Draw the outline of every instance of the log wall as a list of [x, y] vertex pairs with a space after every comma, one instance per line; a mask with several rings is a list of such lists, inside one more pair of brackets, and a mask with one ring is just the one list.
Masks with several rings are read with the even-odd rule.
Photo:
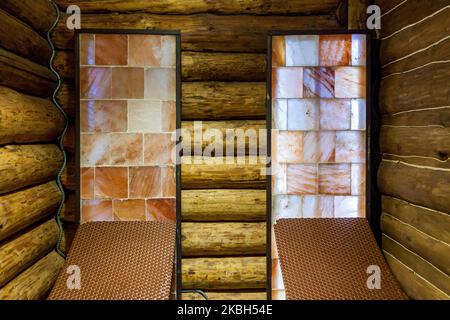
[[450, 0], [426, 1], [415, 0], [401, 1], [383, 0], [377, 2], [382, 8], [381, 50], [382, 78], [380, 90], [380, 110], [383, 115], [381, 134], [381, 150], [383, 157], [378, 176], [378, 184], [382, 194], [382, 215], [383, 249], [389, 264], [402, 287], [411, 298], [418, 299], [450, 299], [450, 236], [450, 162], [449, 158], [450, 124], [450, 95], [448, 81], [450, 74], [450, 21], [447, 17], [450, 13]]
[[57, 79], [49, 67], [51, 51], [46, 35], [56, 16], [51, 3], [46, 0], [27, 0], [21, 1], [5, 0], [0, 2], [0, 300], [29, 299], [44, 299], [62, 267], [64, 259], [54, 251], [60, 231], [54, 218], [61, 202], [62, 196], [55, 179], [63, 163], [63, 155], [56, 143], [65, 125], [65, 118], [52, 102], [50, 98], [57, 85]]

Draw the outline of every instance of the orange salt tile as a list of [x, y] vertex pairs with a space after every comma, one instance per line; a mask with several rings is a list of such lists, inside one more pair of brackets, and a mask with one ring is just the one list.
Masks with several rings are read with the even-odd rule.
[[95, 63], [95, 45], [94, 34], [80, 34], [79, 52], [80, 60], [80, 64], [83, 65], [94, 65]]
[[144, 68], [138, 68], [132, 67], [123, 68], [117, 67], [119, 68], [112, 68], [112, 97], [116, 99], [140, 99], [144, 98]]
[[146, 216], [148, 221], [171, 221], [176, 222], [176, 199], [148, 199], [147, 202]]
[[176, 100], [176, 68], [152, 68], [145, 70], [145, 99], [162, 100]]
[[95, 131], [100, 132], [127, 132], [127, 101], [121, 100], [96, 100], [94, 106], [94, 116], [93, 114], [94, 122], [94, 127]]
[[95, 128], [95, 123], [94, 103], [93, 99], [88, 101], [81, 101], [80, 104], [80, 131], [83, 132], [93, 132]]
[[141, 165], [143, 160], [142, 158], [143, 150], [143, 138], [142, 134], [138, 133], [115, 133], [111, 134], [110, 153], [110, 160], [112, 165]]
[[161, 66], [162, 55], [161, 36], [159, 35], [129, 35], [129, 61], [131, 66], [136, 66], [157, 67]]
[[128, 55], [128, 36], [120, 34], [95, 34], [95, 65], [127, 65]]
[[319, 43], [320, 51], [320, 58], [319, 58], [321, 66], [346, 66], [350, 65], [351, 60], [352, 42], [351, 35], [321, 35]]
[[129, 172], [130, 186], [130, 198], [138, 198], [161, 197], [161, 169], [158, 167], [131, 167]]
[[94, 168], [80, 168], [80, 180], [81, 197], [83, 199], [92, 199], [94, 196]]
[[108, 134], [98, 133], [82, 133], [80, 136], [80, 158], [81, 166], [104, 165], [108, 165], [110, 160], [109, 156], [110, 138]]
[[145, 200], [139, 199], [129, 199], [125, 200], [113, 200], [113, 212], [115, 221], [146, 221], [145, 214]]
[[95, 197], [102, 198], [128, 198], [128, 168], [110, 167], [97, 167], [95, 170]]
[[111, 83], [112, 75], [111, 68], [99, 67], [80, 67], [80, 98], [85, 99], [89, 98], [104, 99], [111, 98]]
[[164, 132], [168, 132], [175, 131], [176, 129], [176, 102], [172, 101], [164, 101], [163, 103], [162, 101], [161, 114], [162, 124], [161, 124], [163, 133]]
[[176, 173], [175, 167], [162, 167], [161, 170], [161, 180], [162, 196], [165, 197], [175, 197], [176, 195], [176, 177], [175, 173]]
[[285, 36], [273, 36], [272, 39], [272, 65], [273, 67], [278, 66], [285, 66], [286, 64], [286, 53]]
[[171, 164], [175, 163], [175, 141], [172, 141], [172, 134], [144, 134], [144, 165], [164, 165]]
[[95, 200], [82, 200], [81, 209], [81, 223], [84, 223], [94, 221], [113, 221], [112, 206], [112, 200], [101, 200], [97, 199]]

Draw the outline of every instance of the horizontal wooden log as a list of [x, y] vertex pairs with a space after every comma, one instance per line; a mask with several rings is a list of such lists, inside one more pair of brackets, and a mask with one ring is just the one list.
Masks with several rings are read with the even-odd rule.
[[71, 154], [68, 154], [67, 157], [66, 165], [63, 172], [62, 173], [61, 178], [61, 182], [64, 188], [71, 191], [75, 191], [78, 186], [76, 180], [76, 170], [75, 155]]
[[383, 213], [381, 219], [381, 231], [410, 250], [423, 258], [448, 275], [450, 275], [450, 266], [448, 262], [448, 258], [450, 255], [450, 246], [447, 244], [419, 231], [412, 226], [386, 213]]
[[47, 183], [5, 195], [0, 196], [0, 241], [31, 225], [39, 220], [56, 212], [62, 199], [61, 193], [55, 182], [53, 181]]
[[378, 176], [378, 186], [383, 194], [388, 195], [422, 206], [444, 212], [450, 212], [450, 199], [448, 196], [450, 193], [450, 186], [448, 182], [450, 178], [450, 171], [446, 170], [425, 168], [389, 161], [383, 160], [380, 165]]
[[42, 34], [46, 33], [50, 28], [54, 22], [56, 18], [56, 14], [55, 10], [51, 4], [49, 0], [23, 0], [19, 1], [13, 0], [2, 0], [0, 3], [0, 9], [1, 9], [18, 18], [32, 27], [37, 31]]
[[286, 0], [281, 3], [277, 0], [263, 0], [251, 1], [229, 0], [217, 0], [212, 2], [203, 0], [186, 0], [182, 1], [176, 0], [129, 1], [111, 0], [102, 0], [98, 1], [82, 0], [73, 1], [69, 0], [57, 0], [56, 2], [64, 8], [72, 4], [78, 5], [82, 11], [87, 13], [108, 11], [111, 12], [131, 12], [135, 11], [144, 12], [166, 14], [188, 14], [201, 13], [238, 14], [298, 14], [329, 13], [338, 6], [340, 0], [324, 0], [320, 1], [312, 0]]
[[266, 77], [266, 54], [236, 53], [230, 53], [182, 52], [182, 81], [251, 81], [255, 82], [260, 81], [265, 81]]
[[433, 126], [402, 127], [382, 126], [380, 133], [380, 140], [381, 152], [405, 156], [417, 156], [430, 157], [445, 161], [450, 158], [450, 127], [446, 128]]
[[77, 222], [76, 201], [77, 203], [76, 195], [74, 191], [65, 190], [65, 202], [63, 208], [61, 209], [60, 216], [61, 220], [65, 222], [70, 222], [72, 222], [70, 223]]
[[223, 155], [267, 155], [267, 141], [266, 120], [236, 120], [232, 121], [182, 121], [182, 131], [183, 143], [183, 155], [202, 155], [207, 150], [212, 156]]
[[56, 279], [64, 264], [64, 259], [54, 251], [52, 251], [25, 271], [15, 278], [2, 288], [0, 288], [0, 300], [36, 300], [45, 298], [52, 287]]
[[183, 221], [263, 221], [266, 217], [266, 190], [182, 190], [182, 217]]
[[19, 56], [15, 54], [0, 48], [0, 85], [12, 88], [14, 90], [41, 97], [50, 97], [56, 88], [56, 79], [53, 73], [48, 68]]
[[433, 158], [428, 158], [417, 156], [401, 156], [390, 154], [383, 154], [382, 159], [394, 161], [398, 162], [403, 162], [410, 165], [422, 167], [431, 167], [437, 169], [450, 169], [450, 160], [445, 161], [441, 161], [437, 159]]
[[447, 231], [450, 230], [450, 215], [446, 213], [411, 204], [405, 201], [391, 197], [386, 196], [382, 196], [382, 211], [387, 213], [400, 220], [435, 238], [442, 241], [450, 244], [450, 233]]
[[234, 257], [232, 258], [186, 258], [182, 259], [182, 283], [183, 289], [257, 289], [266, 287], [266, 257]]
[[382, 242], [383, 250], [388, 252], [402, 263], [432, 284], [447, 294], [450, 294], [450, 276], [438, 269], [420, 256], [409, 250], [398, 242], [386, 235], [382, 235]]
[[348, 0], [348, 30], [366, 30], [366, 25], [367, 15], [366, 11], [369, 4], [369, 0]]
[[69, 153], [75, 154], [76, 150], [76, 146], [75, 148], [76, 142], [76, 130], [75, 125], [76, 124], [71, 121], [70, 121], [66, 132], [64, 136], [63, 143], [64, 150]]
[[406, 112], [390, 115], [392, 114], [387, 114], [383, 116], [382, 121], [383, 125], [400, 126], [439, 126], [447, 128], [450, 128], [450, 106], [445, 107], [434, 109], [428, 109], [420, 110], [412, 112]]
[[[163, 29], [180, 30], [183, 38], [181, 46], [184, 51], [246, 52], [256, 52], [265, 53], [267, 45], [267, 34], [269, 30], [290, 30], [294, 29], [303, 30], [344, 29], [331, 14], [324, 15], [306, 16], [300, 17], [283, 15], [271, 16], [236, 15], [227, 16], [207, 14], [185, 15], [164, 15], [140, 13], [133, 13], [129, 14], [81, 14], [81, 23], [84, 28], [125, 29]], [[63, 15], [53, 35], [53, 41], [58, 49], [70, 49], [74, 47], [74, 32], [66, 27], [66, 16]]]
[[59, 230], [55, 220], [52, 219], [30, 230], [23, 234], [13, 238], [0, 246], [0, 288], [7, 283], [19, 273], [50, 252], [56, 244]]
[[184, 222], [181, 229], [182, 245], [182, 255], [186, 257], [189, 256], [203, 256], [238, 255], [250, 255], [265, 254], [266, 250], [266, 222], [260, 222], [247, 223], [237, 222], [220, 222], [210, 223]]
[[29, 59], [42, 65], [48, 65], [50, 61], [51, 53], [52, 52], [49, 44], [45, 38], [40, 35], [25, 23], [14, 17], [3, 10], [0, 10], [0, 33], [2, 36], [0, 39], [0, 45], [7, 50], [13, 52]]
[[63, 155], [57, 146], [52, 144], [44, 145], [8, 145], [0, 148], [0, 194], [12, 191], [32, 185], [43, 183], [55, 178], [63, 163]]
[[428, 64], [435, 63], [439, 61], [446, 61], [450, 60], [450, 38], [444, 39], [440, 41], [435, 45], [431, 47], [427, 50], [418, 52], [405, 59], [400, 60], [394, 63], [389, 63], [383, 66], [382, 71], [382, 75], [386, 76], [390, 75], [394, 73], [403, 72], [411, 70], [424, 66]]
[[53, 66], [60, 76], [64, 79], [74, 79], [75, 77], [75, 56], [73, 51], [56, 51], [55, 57], [53, 61]]
[[389, 77], [382, 80], [380, 90], [380, 109], [382, 113], [392, 113], [404, 111], [431, 108], [447, 106], [450, 93], [450, 88], [448, 85], [448, 79], [450, 76], [450, 62], [430, 65], [414, 71]]
[[76, 101], [75, 94], [75, 87], [73, 82], [63, 82], [63, 83], [57, 93], [56, 98], [56, 99], [59, 104], [63, 109], [70, 117], [74, 118], [76, 113], [75, 108]]
[[448, 300], [450, 297], [434, 286], [417, 274], [411, 269], [406, 266], [389, 253], [384, 251], [386, 259], [390, 268], [400, 284], [402, 288], [406, 293], [410, 297], [417, 300]]
[[[205, 292], [209, 300], [266, 300], [267, 296], [266, 292], [213, 292], [207, 291], [209, 292]], [[203, 296], [197, 293], [182, 293], [182, 300], [205, 300]]]
[[60, 246], [61, 251], [67, 254], [69, 251], [73, 242], [78, 226], [78, 222], [76, 223], [64, 223], [63, 227], [63, 229], [64, 227], [62, 240]]
[[265, 83], [251, 82], [252, 83], [236, 82], [227, 83], [219, 82], [195, 82], [191, 83], [182, 83], [182, 101], [183, 105], [182, 112], [182, 120], [215, 120], [238, 119], [265, 119]]
[[388, 12], [389, 11], [401, 4], [405, 0], [376, 0], [375, 2], [381, 9], [383, 14], [387, 14]]
[[63, 129], [65, 124], [65, 119], [61, 112], [48, 100], [25, 95], [8, 88], [0, 87], [0, 144], [17, 143], [46, 142], [54, 141], [59, 136]]
[[[405, 57], [421, 49], [426, 48], [434, 44], [449, 35], [450, 25], [449, 19], [447, 19], [450, 9], [448, 8], [428, 19], [423, 19], [423, 21], [400, 32], [392, 36], [388, 35], [384, 36], [382, 43], [381, 41], [380, 56], [381, 64], [384, 65], [388, 63]], [[428, 11], [422, 3], [418, 2], [419, 10], [424, 12]], [[406, 19], [412, 19], [415, 23], [421, 20], [415, 16], [414, 16]]]
[[224, 159], [217, 157], [204, 160], [200, 159], [197, 164], [195, 159], [190, 161], [187, 156], [182, 158], [182, 189], [206, 189], [204, 188], [220, 189], [228, 188], [233, 189], [265, 189], [266, 184], [265, 165], [258, 161], [258, 157], [237, 157], [232, 159], [233, 163], [228, 165]]

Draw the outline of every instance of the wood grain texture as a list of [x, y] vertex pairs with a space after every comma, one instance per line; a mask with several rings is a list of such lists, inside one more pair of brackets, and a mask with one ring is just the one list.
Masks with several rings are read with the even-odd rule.
[[430, 157], [444, 161], [448, 160], [450, 155], [450, 128], [446, 128], [433, 126], [401, 127], [382, 126], [380, 133], [380, 140], [381, 152], [405, 156], [417, 156]]
[[72, 0], [57, 0], [56, 2], [64, 8], [71, 4], [75, 4], [79, 6], [83, 12], [131, 12], [135, 11], [165, 14], [186, 14], [203, 13], [207, 12], [211, 13], [228, 14], [255, 14], [259, 15], [270, 14], [306, 14], [329, 13], [338, 6], [340, 0], [304, 0], [300, 1], [296, 0], [285, 0], [281, 2], [278, 0], [255, 0], [251, 1], [231, 0], [217, 0], [213, 1], [203, 0], [154, 0], [150, 1], [134, 0], [102, 0], [98, 1], [82, 0], [70, 1]]
[[184, 222], [181, 227], [182, 247], [182, 253], [183, 257], [194, 256], [253, 255], [265, 254], [266, 250], [266, 222], [255, 222], [250, 223], [234, 222], [216, 222], [210, 223]]
[[246, 83], [242, 82], [198, 82], [186, 83], [182, 83], [182, 101], [183, 105], [182, 112], [182, 120], [212, 120], [243, 119], [265, 119], [265, 83], [253, 82]]
[[448, 195], [450, 191], [450, 186], [448, 182], [450, 178], [450, 171], [440, 170], [433, 170], [429, 168], [424, 168], [403, 164], [405, 163], [386, 161], [381, 162], [378, 174], [378, 185], [380, 190], [383, 194], [395, 197], [412, 203], [418, 205], [444, 212], [450, 212], [450, 199]]
[[367, 15], [366, 11], [369, 4], [369, 0], [348, 0], [348, 19], [347, 21], [349, 30], [366, 30], [366, 25]]
[[383, 213], [381, 219], [381, 228], [382, 232], [431, 263], [436, 267], [448, 275], [450, 274], [450, 265], [448, 262], [448, 258], [450, 255], [450, 246], [447, 244], [419, 231], [407, 223], [401, 221], [387, 213]]
[[25, 23], [4, 11], [0, 9], [0, 33], [3, 37], [0, 37], [0, 45], [7, 50], [15, 53], [29, 59], [42, 65], [48, 65], [51, 55], [51, 48], [45, 38], [40, 35]]
[[228, 257], [226, 258], [186, 258], [182, 259], [182, 281], [184, 289], [196, 289], [200, 288], [207, 289], [257, 289], [266, 287], [266, 257]]
[[376, 0], [375, 3], [377, 5], [381, 7], [382, 13], [386, 13], [390, 10], [402, 3], [405, 0]]
[[38, 145], [8, 145], [0, 148], [0, 194], [12, 191], [32, 185], [43, 183], [55, 178], [63, 163], [63, 154], [56, 145], [50, 144], [42, 144]]
[[402, 288], [407, 294], [410, 297], [417, 300], [448, 300], [450, 297], [434, 286], [430, 284], [427, 280], [422, 277], [418, 275], [411, 269], [402, 263], [392, 255], [388, 252], [384, 251], [385, 256], [389, 266], [400, 284]]
[[11, 89], [4, 87], [0, 87], [0, 144], [17, 143], [46, 142], [55, 141], [61, 133], [65, 124], [64, 116], [50, 100], [37, 98], [19, 93]]
[[408, 249], [387, 235], [382, 235], [382, 242], [383, 250], [389, 253], [415, 272], [448, 295], [450, 295], [450, 276], [446, 274], [418, 255]]
[[450, 106], [436, 109], [426, 109], [417, 111], [401, 113], [397, 114], [387, 114], [382, 117], [382, 122], [384, 125], [399, 126], [438, 126], [448, 128], [450, 128]]
[[72, 223], [77, 222], [76, 202], [77, 202], [76, 196], [75, 192], [69, 190], [65, 190], [66, 192], [65, 196], [66, 196], [64, 205], [63, 206], [60, 213], [60, 217], [62, 221]]
[[255, 82], [260, 81], [265, 81], [266, 75], [266, 54], [238, 53], [214, 53], [182, 52], [182, 81], [251, 81]]
[[0, 48], [0, 85], [5, 86], [24, 93], [46, 98], [51, 96], [56, 87], [56, 78], [52, 72], [47, 68], [39, 64], [35, 63], [15, 54]]
[[0, 247], [0, 288], [7, 283], [22, 271], [47, 254], [53, 249], [56, 244], [59, 230], [55, 220], [52, 219], [4, 243]]
[[47, 255], [19, 275], [2, 288], [0, 288], [0, 300], [36, 300], [45, 298], [55, 281], [64, 264], [64, 259], [54, 251], [52, 251]]
[[266, 183], [265, 169], [265, 164], [261, 164], [256, 157], [250, 157], [235, 157], [233, 164], [227, 164], [224, 159], [223, 162], [217, 157], [204, 160], [199, 160], [197, 164], [193, 161], [188, 161], [186, 156], [182, 158], [181, 175], [182, 173], [182, 189], [222, 189], [226, 188], [235, 189], [265, 189]]
[[69, 117], [74, 118], [76, 113], [75, 108], [76, 101], [75, 94], [75, 87], [73, 82], [71, 81], [66, 81], [68, 82], [63, 82], [60, 88], [57, 93], [56, 98], [56, 99], [58, 103], [68, 115]]
[[55, 54], [55, 57], [53, 62], [53, 66], [60, 76], [64, 79], [74, 79], [75, 77], [75, 56], [73, 51], [62, 51], [58, 50]]
[[266, 120], [235, 120], [233, 121], [182, 121], [183, 155], [202, 155], [204, 151], [213, 151], [212, 155], [230, 155], [234, 156], [243, 155], [267, 155], [267, 141]]
[[[209, 291], [204, 293], [208, 296], [208, 300], [266, 300], [267, 296], [266, 292], [215, 292]], [[182, 300], [205, 300], [201, 295], [194, 293], [182, 293]]]
[[223, 189], [221, 190], [182, 190], [182, 217], [183, 221], [261, 221], [265, 220], [266, 210], [266, 190], [257, 190], [237, 189], [235, 190]]
[[0, 3], [0, 9], [1, 9], [18, 18], [33, 28], [41, 34], [45, 34], [49, 30], [56, 18], [56, 14], [54, 9], [49, 0], [23, 0], [19, 1], [13, 0], [2, 0]]
[[31, 225], [39, 220], [56, 212], [62, 199], [61, 193], [55, 181], [52, 181], [47, 183], [26, 189], [0, 196], [0, 241]]
[[[290, 30], [295, 29], [304, 30], [343, 29], [333, 15], [303, 16], [299, 18], [295, 16], [269, 16], [235, 15], [230, 16], [207, 14], [183, 15], [168, 15], [137, 13], [128, 14], [84, 14], [80, 17], [83, 28], [124, 29], [165, 29], [180, 30], [183, 38], [182, 47], [184, 51], [244, 52], [256, 52], [265, 53], [267, 45], [267, 31], [272, 30]], [[53, 42], [58, 49], [70, 49], [74, 47], [74, 32], [67, 29], [65, 22], [67, 18], [63, 15], [58, 26], [53, 34]]]

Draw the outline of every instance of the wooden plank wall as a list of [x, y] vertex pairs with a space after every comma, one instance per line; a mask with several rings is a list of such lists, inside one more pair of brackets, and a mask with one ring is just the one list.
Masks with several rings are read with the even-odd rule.
[[59, 233], [59, 228], [53, 218], [61, 201], [61, 194], [56, 184], [55, 179], [63, 163], [63, 154], [54, 142], [64, 129], [65, 120], [62, 114], [52, 103], [50, 97], [57, 85], [57, 79], [48, 67], [52, 50], [46, 39], [46, 33], [53, 23], [56, 16], [53, 8], [48, 0], [2, 0], [0, 4], [0, 300], [13, 299], [37, 299], [44, 298], [56, 279], [57, 275], [62, 267], [64, 259], [54, 251]]
[[[273, 29], [307, 29], [311, 30], [342, 29], [347, 27], [338, 23], [335, 14], [341, 0], [259, 0], [255, 1], [223, 0], [214, 1], [195, 0], [116, 1], [58, 0], [63, 11], [69, 4], [78, 4], [82, 12], [82, 28], [159, 29], [171, 29], [182, 30], [182, 126], [192, 131], [194, 120], [203, 120], [203, 128], [223, 129], [228, 128], [265, 128], [265, 80], [267, 32]], [[183, 289], [202, 289], [213, 299], [265, 299], [266, 276], [265, 241], [265, 179], [260, 170], [264, 165], [251, 165], [248, 160], [252, 155], [246, 154], [244, 164], [203, 165], [187, 163], [188, 154], [183, 156], [182, 175], [183, 256], [182, 263]], [[59, 101], [70, 114], [74, 117], [74, 46], [73, 33], [67, 29], [63, 18], [52, 37], [58, 48], [55, 66], [66, 81], [59, 95]], [[69, 170], [64, 183], [69, 190], [75, 188]], [[66, 219], [73, 218], [73, 203], [67, 206]], [[73, 136], [69, 136], [66, 143], [67, 150], [73, 148]], [[199, 295], [187, 294], [184, 299], [198, 299]]]
[[415, 299], [450, 299], [450, 151], [450, 18], [450, 0], [425, 1], [421, 0], [384, 0], [376, 2], [382, 7], [381, 53], [382, 77], [380, 92], [380, 109], [383, 116], [381, 135], [381, 148], [383, 158], [379, 171], [379, 187], [382, 193], [382, 215], [383, 249], [392, 270], [408, 295]]

